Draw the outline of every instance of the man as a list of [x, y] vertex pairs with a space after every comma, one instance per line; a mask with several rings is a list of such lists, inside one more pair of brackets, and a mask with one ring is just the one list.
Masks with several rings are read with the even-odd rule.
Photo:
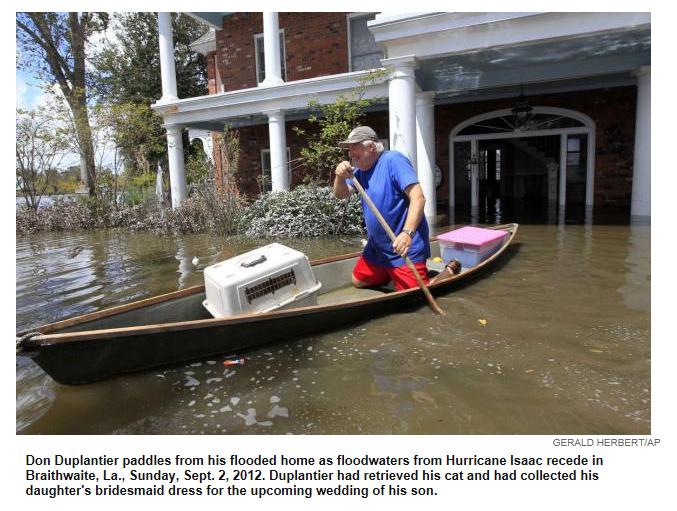
[[397, 290], [417, 287], [417, 280], [402, 257], [408, 255], [422, 278], [427, 283], [426, 259], [430, 257], [429, 230], [424, 214], [425, 197], [413, 167], [404, 155], [396, 151], [386, 151], [373, 130], [365, 125], [354, 129], [340, 145], [347, 146], [351, 162], [343, 161], [336, 166], [333, 190], [336, 197], [345, 198], [355, 191], [351, 179], [357, 179], [396, 235], [396, 239], [392, 241], [364, 201], [362, 205], [368, 234], [368, 242], [353, 271], [352, 280], [355, 287], [362, 287], [382, 285], [392, 280]]

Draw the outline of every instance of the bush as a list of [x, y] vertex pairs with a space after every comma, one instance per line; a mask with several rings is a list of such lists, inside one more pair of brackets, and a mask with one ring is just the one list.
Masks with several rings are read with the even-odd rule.
[[70, 198], [56, 198], [52, 204], [42, 206], [37, 212], [24, 205], [16, 208], [16, 234], [21, 235], [44, 231], [50, 232], [100, 228], [121, 228], [168, 233], [205, 232], [227, 235], [242, 233], [250, 237], [308, 237], [346, 235], [358, 235], [364, 232], [360, 201], [353, 197], [349, 202], [335, 198], [330, 187], [300, 186], [289, 192], [269, 192], [247, 207], [236, 191], [221, 193], [216, 190], [212, 179], [207, 181], [194, 187], [193, 192], [178, 209], [162, 209], [153, 195], [140, 203], [132, 204], [122, 201], [116, 204], [106, 200], [86, 197]]
[[206, 181], [195, 186], [191, 195], [177, 209], [166, 211], [167, 220], [173, 231], [182, 232], [210, 232], [222, 235], [236, 234], [245, 204], [235, 189], [229, 192], [218, 192], [212, 179], [207, 179]]
[[25, 205], [16, 208], [16, 231], [18, 235], [29, 234], [41, 231], [52, 232], [99, 228], [122, 228], [160, 232], [212, 232], [222, 235], [235, 234], [245, 202], [236, 194], [223, 194], [216, 191], [213, 182], [208, 181], [195, 188], [192, 195], [176, 210], [163, 210], [153, 195], [138, 203], [129, 203], [123, 200], [116, 204], [107, 199], [86, 197], [70, 198], [56, 198], [52, 204], [41, 206], [37, 212]]
[[309, 237], [359, 234], [364, 233], [361, 206], [357, 199], [350, 199], [347, 205], [345, 201], [335, 198], [330, 187], [300, 186], [289, 192], [268, 192], [248, 207], [242, 217], [239, 230], [249, 237], [269, 237], [273, 236], [296, 237]]

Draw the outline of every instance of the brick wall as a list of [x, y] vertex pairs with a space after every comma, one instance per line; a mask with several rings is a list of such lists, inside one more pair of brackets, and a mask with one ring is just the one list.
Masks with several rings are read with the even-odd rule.
[[280, 29], [284, 28], [285, 35], [287, 74], [287, 80], [292, 81], [347, 72], [348, 66], [347, 13], [280, 13], [279, 17]]
[[[260, 188], [257, 178], [262, 175], [261, 156], [261, 150], [269, 148], [269, 133], [267, 125], [259, 125], [239, 129], [241, 150], [239, 165], [240, 170], [237, 177], [237, 184], [240, 191], [250, 197], [255, 197], [259, 194]], [[289, 148], [292, 173], [291, 186], [294, 187], [303, 183], [306, 176], [316, 176], [315, 172], [306, 166], [300, 158], [302, 148], [306, 147], [308, 138], [316, 132], [316, 127], [306, 121], [287, 122], [286, 129], [286, 141]], [[362, 123], [372, 126], [381, 138], [388, 138], [388, 121], [387, 112], [367, 115]], [[307, 136], [301, 137], [295, 132], [294, 127], [298, 127], [305, 132]], [[217, 153], [216, 156], [217, 167], [216, 172], [218, 177], [221, 171]]]
[[[348, 66], [347, 13], [279, 13], [279, 28], [284, 30], [287, 81], [292, 81], [347, 72]], [[216, 32], [216, 52], [219, 69], [226, 91], [232, 91], [256, 86], [255, 65], [256, 61], [254, 36], [263, 32], [262, 13], [236, 13], [224, 18], [223, 30]], [[213, 63], [208, 69], [208, 76], [210, 84], [210, 94], [215, 93], [215, 69]]]
[[[531, 106], [547, 106], [565, 108], [578, 111], [591, 117], [596, 123], [596, 141], [594, 201], [597, 206], [614, 205], [628, 206], [631, 200], [636, 98], [636, 87], [630, 86], [588, 91], [536, 96], [528, 96]], [[442, 185], [437, 190], [437, 200], [446, 202], [448, 181], [446, 175], [449, 160], [448, 141], [451, 130], [466, 119], [486, 112], [514, 107], [514, 97], [499, 100], [442, 105], [435, 106], [436, 161], [445, 176]], [[241, 190], [249, 196], [256, 196], [259, 189], [255, 178], [261, 174], [260, 149], [269, 147], [267, 124], [240, 129], [242, 149], [238, 182]], [[305, 139], [301, 140], [293, 131], [292, 126], [299, 126], [311, 133], [314, 128], [304, 121], [287, 123], [287, 142], [293, 160], [299, 157], [301, 148], [306, 144]], [[388, 138], [388, 112], [371, 112], [362, 123], [372, 126], [381, 138]], [[302, 182], [304, 174], [310, 171], [298, 162], [293, 162], [292, 187]]]
[[[597, 128], [594, 202], [599, 205], [628, 205], [631, 198], [636, 86], [605, 89], [528, 97], [531, 105], [568, 108], [587, 114], [596, 122]], [[284, 32], [288, 81], [348, 72], [347, 13], [279, 13], [279, 25]], [[223, 30], [216, 32], [216, 58], [208, 59], [209, 91], [211, 95], [217, 91], [215, 80], [217, 64], [227, 92], [256, 86], [254, 35], [263, 32], [262, 13], [236, 13], [224, 18]], [[500, 100], [435, 106], [436, 162], [444, 173], [448, 171], [448, 138], [450, 131], [459, 123], [473, 116], [490, 111], [514, 106], [514, 97]], [[261, 174], [260, 148], [268, 146], [268, 129], [266, 125], [241, 129], [242, 148], [240, 185], [247, 194], [256, 196], [259, 188], [255, 178]], [[375, 113], [364, 124], [371, 124], [384, 139], [388, 136], [388, 113]], [[292, 160], [298, 157], [303, 143], [291, 129], [292, 123], [287, 124], [287, 138]], [[293, 173], [292, 186], [301, 182], [304, 168], [301, 164]], [[438, 200], [447, 200], [447, 178], [437, 192]], [[308, 123], [296, 123], [306, 128]]]

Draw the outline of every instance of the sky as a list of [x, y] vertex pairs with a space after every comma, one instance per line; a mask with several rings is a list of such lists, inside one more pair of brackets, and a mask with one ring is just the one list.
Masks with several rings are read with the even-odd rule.
[[[44, 83], [30, 74], [30, 72], [16, 67], [16, 107], [28, 110], [39, 108], [46, 103], [47, 97], [43, 89]], [[60, 167], [65, 169], [74, 165], [79, 165], [80, 161], [79, 154], [73, 153], [66, 156], [62, 161]], [[112, 166], [113, 158], [113, 149], [108, 147], [103, 159], [103, 164]], [[104, 36], [98, 36], [92, 43], [95, 49], [99, 42], [103, 40]], [[110, 30], [109, 38], [113, 37], [113, 32]]]
[[[46, 97], [45, 93], [41, 87], [39, 81], [34, 78], [22, 70], [16, 69], [16, 107], [21, 109], [30, 110], [38, 108], [46, 102]], [[74, 165], [79, 165], [79, 154], [75, 153], [71, 153], [62, 160], [60, 167], [66, 169]], [[110, 158], [107, 156], [103, 159], [107, 162]]]
[[43, 91], [40, 87], [40, 82], [22, 70], [16, 69], [16, 106], [21, 108], [32, 109], [42, 104], [45, 100]]

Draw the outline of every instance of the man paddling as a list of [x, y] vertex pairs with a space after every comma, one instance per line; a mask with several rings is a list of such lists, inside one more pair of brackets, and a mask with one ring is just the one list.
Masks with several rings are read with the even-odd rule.
[[424, 214], [425, 197], [415, 172], [409, 160], [402, 154], [396, 151], [385, 151], [374, 130], [365, 125], [352, 130], [347, 139], [339, 144], [348, 148], [350, 160], [339, 163], [336, 168], [333, 189], [335, 196], [346, 199], [354, 190], [351, 179], [357, 179], [397, 237], [393, 242], [362, 199], [363, 212], [368, 232], [368, 242], [353, 271], [352, 280], [356, 287], [376, 286], [385, 284], [392, 280], [397, 290], [418, 286], [416, 279], [402, 257], [409, 256], [420, 276], [427, 283], [426, 259], [430, 257], [429, 230]]

